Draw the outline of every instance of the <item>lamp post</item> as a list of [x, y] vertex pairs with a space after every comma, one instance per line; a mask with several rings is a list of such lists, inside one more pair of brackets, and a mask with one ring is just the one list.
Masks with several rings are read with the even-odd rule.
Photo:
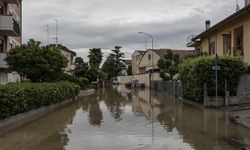
[[151, 70], [150, 81], [151, 81], [154, 79], [152, 78], [153, 74], [153, 56], [154, 42], [154, 37], [150, 34], [143, 32], [138, 32], [138, 34], [142, 34], [147, 36], [151, 38], [152, 42], [152, 47], [151, 60], [151, 68], [152, 66]]

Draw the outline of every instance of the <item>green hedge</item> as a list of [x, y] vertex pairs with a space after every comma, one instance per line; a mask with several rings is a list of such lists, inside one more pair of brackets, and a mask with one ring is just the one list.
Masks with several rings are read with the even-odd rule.
[[[180, 79], [182, 83], [183, 95], [186, 98], [200, 102], [203, 102], [203, 96], [204, 90], [203, 92], [204, 83], [207, 83], [208, 95], [211, 96], [215, 96], [215, 90], [216, 92], [215, 85], [215, 71], [212, 70], [212, 65], [213, 67], [215, 61], [215, 57], [211, 56], [201, 56], [199, 57], [186, 59], [179, 67]], [[246, 66], [240, 57], [235, 57], [227, 56], [223, 56], [218, 58], [220, 63], [221, 69], [218, 73], [218, 95], [220, 96], [224, 96], [225, 94], [224, 95], [225, 80], [227, 80], [228, 88], [229, 92], [230, 90], [231, 95], [235, 95], [237, 90], [237, 86], [239, 81], [240, 75], [246, 70]]]
[[59, 81], [66, 81], [74, 83], [80, 86], [82, 88], [80, 89], [85, 89], [87, 85], [79, 79], [78, 78], [68, 74], [64, 73], [58, 76], [56, 81], [58, 82]]
[[66, 100], [74, 97], [78, 95], [79, 93], [79, 86], [69, 82], [60, 82], [56, 83], [22, 83], [3, 85], [0, 86], [0, 119], [6, 118], [10, 116], [29, 111], [30, 110], [38, 108], [42, 106], [46, 106]]

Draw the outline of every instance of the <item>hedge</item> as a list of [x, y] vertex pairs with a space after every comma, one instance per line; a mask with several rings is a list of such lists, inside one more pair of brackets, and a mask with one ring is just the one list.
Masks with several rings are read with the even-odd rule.
[[59, 82], [57, 83], [18, 83], [14, 84], [2, 85], [0, 87], [0, 119], [3, 119], [16, 114], [26, 112], [30, 110], [38, 108], [42, 106], [46, 106], [60, 102], [74, 97], [78, 95], [80, 87], [78, 85], [68, 82]]
[[[182, 83], [183, 96], [192, 100], [200, 102], [203, 102], [204, 83], [207, 83], [208, 96], [215, 96], [216, 87], [215, 78], [215, 71], [211, 69], [215, 61], [215, 57], [211, 56], [199, 56], [201, 57], [191, 58], [184, 60], [182, 64], [179, 65], [179, 69], [180, 79]], [[246, 66], [241, 58], [237, 57], [225, 56], [221, 56], [223, 57], [219, 57], [219, 64], [221, 69], [218, 73], [218, 96], [225, 96], [225, 80], [227, 80], [228, 87], [228, 91], [229, 91], [231, 95], [236, 95], [239, 79], [241, 74], [246, 70]]]
[[66, 81], [74, 83], [80, 86], [81, 89], [85, 89], [87, 85], [87, 84], [84, 83], [86, 82], [83, 82], [79, 79], [78, 78], [68, 74], [64, 73], [58, 76], [56, 81], [58, 82], [61, 81]]

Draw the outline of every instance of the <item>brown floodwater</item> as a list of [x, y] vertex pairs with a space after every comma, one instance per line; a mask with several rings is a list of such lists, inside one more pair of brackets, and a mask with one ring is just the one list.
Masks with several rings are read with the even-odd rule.
[[149, 92], [149, 90], [131, 91], [121, 86], [110, 88], [100, 89], [93, 95], [86, 97], [80, 97], [78, 100], [62, 109], [56, 111], [5, 134], [0, 136], [0, 150], [150, 150], [216, 150], [237, 150], [237, 148], [230, 144], [227, 139], [232, 138], [243, 138], [250, 139], [250, 130], [237, 125], [229, 121], [227, 112], [221, 111], [217, 111], [213, 109], [206, 109], [181, 103], [179, 100], [164, 93], [154, 92]]

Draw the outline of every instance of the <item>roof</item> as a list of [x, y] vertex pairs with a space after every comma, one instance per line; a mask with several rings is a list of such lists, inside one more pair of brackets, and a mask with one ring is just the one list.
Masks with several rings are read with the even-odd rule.
[[226, 24], [242, 15], [250, 12], [250, 4], [246, 6], [233, 14], [219, 22], [213, 26], [201, 33], [192, 39], [196, 39], [200, 38], [206, 34], [207, 34], [217, 29]]
[[[175, 55], [179, 55], [181, 58], [195, 54], [194, 53], [194, 51], [192, 50], [179, 50], [175, 49], [177, 50], [171, 49], [168, 50], [172, 50], [172, 53]], [[153, 51], [159, 55], [161, 57], [165, 57], [163, 56], [167, 55], [167, 51], [168, 49], [154, 49]]]
[[144, 55], [147, 51], [139, 50], [135, 50], [133, 54], [132, 53], [132, 57], [137, 51], [140, 55]]
[[[74, 56], [76, 56], [76, 52], [73, 51], [68, 49], [68, 48], [60, 44], [57, 45], [60, 50], [70, 53]], [[56, 46], [56, 44], [55, 44], [51, 44], [49, 45]]]
[[123, 60], [123, 62], [127, 65], [131, 65], [132, 64], [132, 60]]

